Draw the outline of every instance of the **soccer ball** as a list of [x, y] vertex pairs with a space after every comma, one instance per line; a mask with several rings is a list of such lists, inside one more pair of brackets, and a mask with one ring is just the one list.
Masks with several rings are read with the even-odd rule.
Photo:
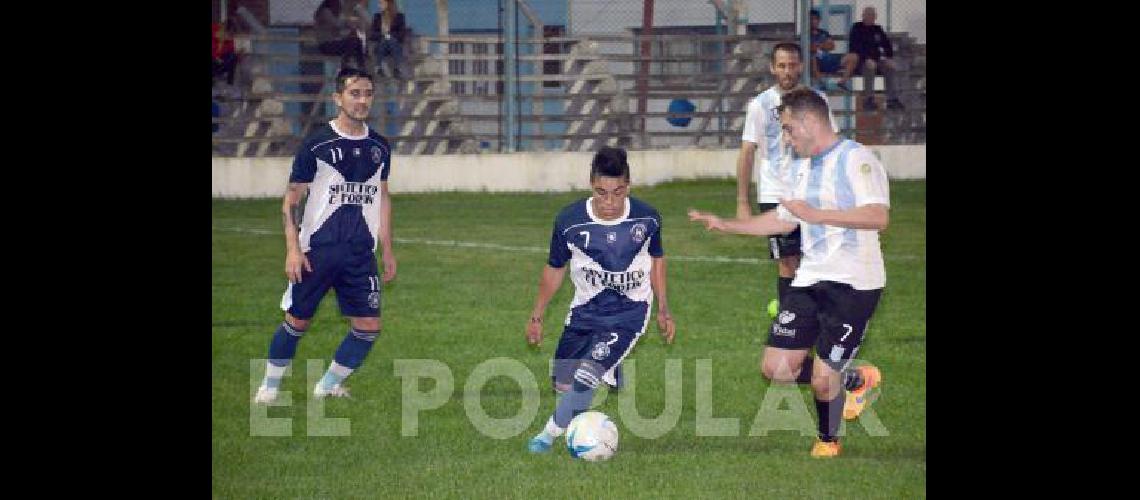
[[600, 461], [609, 459], [617, 451], [619, 436], [618, 429], [612, 420], [605, 414], [597, 411], [587, 411], [576, 416], [568, 425], [566, 437], [567, 447], [571, 456], [589, 461]]

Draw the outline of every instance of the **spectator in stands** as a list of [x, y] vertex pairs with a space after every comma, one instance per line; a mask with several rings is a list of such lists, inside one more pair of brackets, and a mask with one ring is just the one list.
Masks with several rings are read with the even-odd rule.
[[403, 58], [403, 47], [407, 31], [404, 14], [398, 11], [395, 0], [382, 0], [382, 11], [374, 15], [369, 38], [375, 41], [375, 57], [377, 68], [377, 74], [381, 77], [386, 77], [383, 67], [385, 58], [390, 58], [390, 63], [393, 76], [398, 79], [402, 79], [400, 70]]
[[227, 31], [227, 27], [219, 23], [212, 23], [212, 56], [213, 60], [212, 69], [213, 77], [225, 76], [227, 84], [231, 86], [234, 85], [234, 79], [238, 57], [235, 51], [233, 38]]
[[[814, 79], [819, 80], [822, 73], [834, 73], [841, 72], [841, 76], [836, 85], [843, 90], [850, 91], [847, 82], [850, 78], [858, 61], [858, 56], [851, 53], [843, 55], [832, 53], [835, 48], [835, 43], [828, 31], [820, 28], [821, 17], [818, 10], [810, 10], [811, 28], [812, 74]], [[821, 91], [824, 84], [820, 81]]]
[[361, 24], [351, 8], [346, 8], [340, 0], [324, 0], [314, 14], [314, 23], [318, 46], [318, 50], [323, 54], [341, 57], [341, 67], [354, 67], [361, 70], [365, 70], [365, 37]]
[[887, 108], [902, 109], [904, 105], [898, 100], [896, 78], [897, 65], [892, 61], [893, 51], [891, 42], [882, 27], [874, 23], [877, 17], [875, 8], [868, 6], [863, 10], [861, 22], [854, 23], [850, 31], [850, 52], [856, 55], [858, 59], [854, 72], [861, 72], [864, 76], [865, 108], [874, 109], [875, 105], [873, 97], [873, 82], [876, 70], [883, 75], [888, 99]]

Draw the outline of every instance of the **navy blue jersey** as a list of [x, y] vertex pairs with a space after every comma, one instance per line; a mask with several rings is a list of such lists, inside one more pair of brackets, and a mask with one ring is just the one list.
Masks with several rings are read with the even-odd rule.
[[365, 133], [359, 136], [349, 136], [337, 130], [333, 121], [315, 129], [303, 142], [295, 157], [289, 183], [310, 183], [301, 224], [299, 239], [302, 252], [308, 252], [312, 247], [338, 244], [367, 245], [375, 251], [378, 241], [380, 218], [380, 184], [387, 181], [390, 168], [390, 147], [386, 139], [365, 125]]
[[551, 240], [548, 264], [556, 269], [570, 264], [570, 275], [575, 287], [575, 293], [566, 322], [568, 327], [605, 332], [620, 331], [640, 333], [646, 327], [653, 295], [650, 282], [652, 257], [662, 257], [661, 218], [653, 207], [637, 199], [628, 198], [622, 216], [609, 222], [594, 216], [588, 197], [568, 205], [557, 215]]

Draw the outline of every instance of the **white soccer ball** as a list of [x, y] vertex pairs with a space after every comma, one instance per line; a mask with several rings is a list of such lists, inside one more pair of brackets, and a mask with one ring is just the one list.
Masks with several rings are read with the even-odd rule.
[[619, 436], [617, 426], [606, 414], [596, 411], [587, 411], [576, 416], [568, 425], [566, 436], [567, 447], [571, 456], [589, 461], [600, 461], [609, 459], [617, 451]]

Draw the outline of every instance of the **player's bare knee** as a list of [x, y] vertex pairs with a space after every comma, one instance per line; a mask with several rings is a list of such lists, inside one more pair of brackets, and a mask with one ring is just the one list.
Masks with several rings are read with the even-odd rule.
[[569, 391], [572, 387], [572, 383], [555, 383], [555, 391], [559, 393], [565, 393]]
[[779, 357], [774, 358], [765, 358], [761, 365], [761, 370], [762, 374], [765, 378], [774, 382], [783, 382], [785, 383], [794, 381], [802, 363], [794, 363], [785, 358]]
[[292, 327], [297, 330], [301, 330], [302, 331], [307, 330], [312, 320], [306, 320], [297, 318], [286, 312], [285, 321]]
[[378, 331], [381, 329], [381, 322], [380, 318], [357, 317], [351, 319], [351, 325], [355, 330]]
[[826, 400], [833, 400], [838, 394], [840, 389], [838, 380], [834, 380], [830, 375], [813, 376], [811, 382], [812, 391], [817, 399]]

